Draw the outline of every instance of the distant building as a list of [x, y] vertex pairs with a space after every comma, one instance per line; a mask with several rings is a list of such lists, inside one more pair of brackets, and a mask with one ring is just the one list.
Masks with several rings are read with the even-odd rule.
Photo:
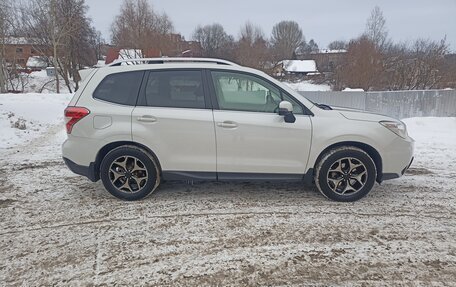
[[4, 42], [5, 56], [5, 61], [10, 65], [14, 65], [26, 68], [30, 57], [42, 56], [43, 52], [47, 56], [52, 56], [52, 51], [45, 48], [41, 45], [34, 39], [23, 37], [7, 37]]
[[335, 71], [336, 67], [342, 64], [344, 60], [345, 55], [347, 51], [345, 50], [336, 50], [322, 49], [322, 50], [305, 55], [300, 55], [299, 58], [303, 60], [313, 60], [315, 61], [319, 71], [322, 73], [330, 73]]
[[314, 75], [319, 73], [317, 69], [316, 61], [312, 60], [284, 60], [280, 62], [279, 63], [275, 69], [275, 74], [278, 75]]

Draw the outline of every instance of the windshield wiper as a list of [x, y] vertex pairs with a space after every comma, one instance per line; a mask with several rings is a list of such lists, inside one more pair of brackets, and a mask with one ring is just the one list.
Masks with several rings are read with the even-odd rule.
[[327, 110], [334, 110], [328, 105], [324, 104], [316, 103], [317, 106], [322, 109]]

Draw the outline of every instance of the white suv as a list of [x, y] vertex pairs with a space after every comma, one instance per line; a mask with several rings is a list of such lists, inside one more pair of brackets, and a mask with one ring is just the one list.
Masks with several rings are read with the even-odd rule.
[[347, 109], [338, 109], [314, 103], [275, 79], [259, 71], [237, 65], [228, 61], [212, 59], [160, 58], [122, 61], [106, 67], [84, 71], [86, 79], [65, 110], [68, 138], [63, 145], [63, 157], [68, 167], [74, 172], [95, 181], [101, 179], [106, 189], [116, 197], [127, 200], [135, 200], [143, 198], [155, 190], [162, 180], [182, 180], [301, 181], [305, 183], [315, 182], [319, 191], [328, 198], [338, 201], [355, 201], [366, 195], [376, 182], [401, 177], [412, 162], [414, 142], [408, 135], [404, 123], [393, 118]]

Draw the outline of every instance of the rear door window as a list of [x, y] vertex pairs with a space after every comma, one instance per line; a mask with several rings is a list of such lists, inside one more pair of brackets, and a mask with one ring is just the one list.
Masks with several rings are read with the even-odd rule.
[[201, 71], [193, 71], [150, 71], [145, 89], [145, 100], [147, 106], [156, 107], [190, 108], [195, 108], [202, 109], [206, 108], [205, 96], [204, 93], [202, 75]]
[[137, 98], [141, 84], [144, 72], [142, 71], [136, 71], [134, 72], [127, 72], [111, 74], [105, 77], [96, 89], [93, 95], [94, 98], [113, 103], [125, 105], [135, 106]]

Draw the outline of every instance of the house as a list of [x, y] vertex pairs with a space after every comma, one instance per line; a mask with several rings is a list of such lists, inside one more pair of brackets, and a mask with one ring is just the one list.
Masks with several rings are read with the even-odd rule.
[[322, 49], [317, 52], [313, 52], [309, 54], [305, 55], [300, 55], [299, 58], [303, 60], [313, 60], [315, 61], [319, 71], [322, 73], [328, 73], [334, 72], [336, 68], [343, 63], [347, 50], [338, 50]]
[[317, 69], [316, 61], [312, 60], [284, 60], [280, 62], [275, 70], [275, 73], [281, 75], [314, 75], [319, 73]]
[[47, 56], [51, 56], [53, 52], [48, 49], [43, 48], [43, 46], [39, 44], [37, 40], [35, 39], [23, 37], [6, 37], [4, 43], [4, 57], [6, 62], [11, 66], [19, 66], [26, 69], [30, 56], [31, 57], [43, 56], [43, 52]]

